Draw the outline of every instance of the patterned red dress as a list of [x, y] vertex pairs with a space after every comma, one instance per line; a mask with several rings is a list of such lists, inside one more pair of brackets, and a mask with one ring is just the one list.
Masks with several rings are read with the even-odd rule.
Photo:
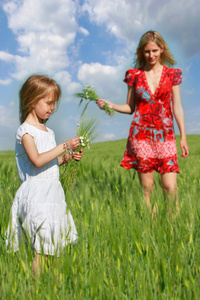
[[178, 167], [176, 143], [173, 122], [173, 118], [171, 105], [172, 97], [172, 86], [180, 84], [182, 80], [181, 77], [182, 73], [180, 69], [169, 68], [164, 66], [163, 67], [162, 73], [159, 84], [154, 94], [151, 92], [146, 79], [144, 68], [127, 70], [124, 80], [127, 84], [134, 87], [135, 91], [136, 110], [131, 124], [126, 149], [121, 164], [124, 168], [129, 169], [133, 168], [142, 173], [147, 173], [155, 170], [160, 173], [176, 172], [179, 173], [180, 171]]

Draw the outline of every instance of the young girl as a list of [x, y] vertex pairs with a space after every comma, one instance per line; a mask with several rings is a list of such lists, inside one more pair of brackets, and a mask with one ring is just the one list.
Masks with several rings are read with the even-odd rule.
[[96, 102], [101, 109], [105, 103], [115, 110], [121, 113], [131, 114], [135, 112], [131, 125], [125, 153], [121, 166], [127, 169], [133, 168], [137, 170], [144, 193], [147, 206], [150, 207], [150, 193], [154, 186], [154, 180], [153, 169], [161, 174], [161, 181], [164, 192], [174, 196], [177, 184], [177, 175], [180, 171], [178, 167], [176, 146], [171, 105], [172, 101], [173, 112], [179, 128], [181, 137], [180, 145], [182, 153], [182, 157], [187, 157], [189, 153], [186, 137], [184, 119], [184, 115], [181, 103], [180, 91], [181, 75], [181, 70], [168, 67], [175, 64], [173, 57], [168, 48], [167, 44], [159, 33], [155, 31], [147, 31], [141, 38], [136, 52], [135, 69], [131, 69], [127, 70], [124, 81], [128, 84], [127, 104], [120, 105], [101, 99]]
[[24, 234], [30, 237], [31, 244], [34, 249], [36, 254], [33, 263], [33, 269], [37, 269], [41, 259], [40, 255], [43, 253], [49, 255], [59, 254], [59, 250], [69, 243], [74, 243], [77, 238], [77, 231], [71, 213], [66, 211], [65, 195], [59, 180], [59, 166], [74, 158], [76, 160], [80, 160], [83, 152], [73, 152], [79, 147], [79, 139], [78, 137], [67, 140], [57, 146], [55, 140], [54, 132], [45, 126], [45, 123], [54, 111], [56, 102], [58, 103], [61, 93], [59, 85], [54, 80], [42, 75], [33, 75], [24, 83], [20, 91], [20, 116], [21, 126], [17, 129], [15, 151], [18, 173], [22, 184], [18, 190], [14, 199], [11, 211], [11, 221], [7, 232], [8, 236], [7, 245], [10, 244], [16, 252], [19, 248], [19, 243]]

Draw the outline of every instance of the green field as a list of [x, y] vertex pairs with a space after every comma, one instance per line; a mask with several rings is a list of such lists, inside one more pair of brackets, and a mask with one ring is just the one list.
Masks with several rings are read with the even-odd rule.
[[[72, 247], [68, 245], [58, 261], [56, 257], [51, 263], [50, 267], [45, 267], [43, 274], [39, 277], [33, 276], [31, 270], [32, 252], [30, 248], [23, 245], [18, 253], [7, 253], [5, 248], [4, 233], [8, 223], [9, 213], [15, 193], [20, 185], [15, 164], [14, 151], [0, 152], [0, 228], [1, 232], [0, 243], [0, 299], [120, 299], [187, 299], [200, 299], [200, 151], [200, 135], [192, 135], [187, 137], [190, 150], [190, 155], [186, 160], [179, 158], [179, 165], [181, 172], [178, 176], [178, 188], [180, 213], [174, 213], [172, 221], [169, 217], [168, 202], [162, 193], [159, 176], [155, 172], [155, 190], [152, 196], [152, 204], [155, 203], [157, 208], [157, 217], [153, 219], [145, 204], [137, 175], [133, 170], [127, 171], [119, 166], [126, 144], [126, 140], [100, 143], [94, 143], [90, 150], [86, 150], [77, 172], [77, 179], [72, 190], [66, 191], [67, 197], [67, 204], [73, 215], [79, 236], [78, 243]], [[63, 181], [65, 169], [61, 166], [61, 176]], [[180, 140], [177, 136], [177, 145]]]

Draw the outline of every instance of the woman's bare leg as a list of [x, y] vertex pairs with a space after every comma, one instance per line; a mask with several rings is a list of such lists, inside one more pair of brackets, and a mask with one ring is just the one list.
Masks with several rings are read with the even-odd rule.
[[170, 172], [170, 173], [161, 174], [161, 181], [163, 190], [167, 196], [172, 196], [172, 198], [175, 198], [176, 194], [177, 184], [177, 173]]
[[143, 187], [145, 200], [146, 204], [149, 209], [151, 208], [150, 197], [150, 195], [154, 188], [154, 176], [153, 172], [151, 173], [140, 173], [138, 172], [139, 177], [141, 186]]
[[[161, 181], [163, 190], [165, 194], [172, 202], [176, 201], [176, 208], [178, 212], [179, 210], [178, 203], [177, 186], [177, 173], [170, 172], [170, 173], [161, 174]], [[170, 217], [172, 213], [172, 212], [170, 207]]]

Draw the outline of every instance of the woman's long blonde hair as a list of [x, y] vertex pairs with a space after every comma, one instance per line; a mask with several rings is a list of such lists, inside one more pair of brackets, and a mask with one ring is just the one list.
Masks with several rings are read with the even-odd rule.
[[167, 44], [161, 35], [156, 31], [149, 31], [145, 33], [144, 33], [141, 38], [138, 45], [135, 55], [134, 63], [134, 67], [137, 68], [143, 67], [146, 63], [143, 51], [145, 46], [150, 42], [155, 42], [161, 49], [163, 46], [163, 51], [161, 54], [161, 59], [160, 63], [165, 66], [172, 66], [177, 63], [176, 62], [172, 54], [169, 49]]
[[19, 93], [20, 103], [19, 109], [20, 113], [20, 123], [22, 124], [25, 120], [26, 118], [33, 108], [34, 105], [40, 100], [46, 96], [50, 93], [54, 93], [53, 94], [54, 101], [58, 102], [61, 95], [61, 90], [59, 85], [52, 79], [44, 75], [37, 75], [37, 74], [29, 77], [22, 86]]

